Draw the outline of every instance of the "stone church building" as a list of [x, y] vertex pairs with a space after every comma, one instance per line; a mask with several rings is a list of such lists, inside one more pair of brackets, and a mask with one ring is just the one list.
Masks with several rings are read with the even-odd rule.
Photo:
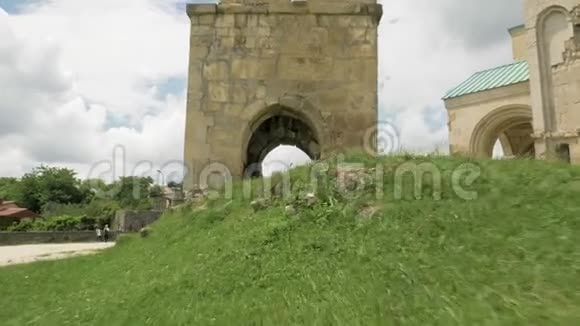
[[528, 156], [539, 158], [558, 158], [574, 164], [580, 164], [580, 0], [524, 0], [524, 12], [525, 24], [510, 29], [513, 48], [513, 63], [478, 72], [448, 92], [443, 98], [449, 115], [449, 140], [451, 153], [465, 153], [480, 157], [491, 157], [495, 143], [499, 141], [505, 155], [509, 157]]

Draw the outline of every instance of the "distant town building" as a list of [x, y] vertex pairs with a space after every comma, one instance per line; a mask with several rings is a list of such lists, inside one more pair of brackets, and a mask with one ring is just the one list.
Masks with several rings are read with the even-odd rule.
[[39, 215], [25, 208], [19, 207], [15, 202], [11, 201], [5, 201], [2, 199], [0, 199], [0, 230], [3, 230], [14, 224], [26, 219], [36, 219], [41, 217]]

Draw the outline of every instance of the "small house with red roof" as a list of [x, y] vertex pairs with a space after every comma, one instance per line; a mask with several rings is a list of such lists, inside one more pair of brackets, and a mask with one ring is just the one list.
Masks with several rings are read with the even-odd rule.
[[15, 202], [11, 201], [5, 201], [2, 199], [0, 199], [0, 230], [5, 229], [14, 224], [26, 219], [36, 219], [41, 217], [39, 215], [25, 208], [19, 207]]

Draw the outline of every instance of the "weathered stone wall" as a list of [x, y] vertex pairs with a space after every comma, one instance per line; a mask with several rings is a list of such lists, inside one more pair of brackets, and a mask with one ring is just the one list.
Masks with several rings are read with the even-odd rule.
[[524, 60], [528, 59], [527, 58], [526, 35], [525, 26], [520, 26], [510, 29], [512, 41], [512, 51], [513, 59], [517, 61]]
[[553, 70], [554, 82], [554, 90], [555, 106], [557, 117], [558, 127], [558, 131], [568, 133], [576, 133], [580, 128], [580, 60], [565, 64]]
[[[67, 231], [65, 232], [0, 232], [0, 246], [34, 244], [65, 243], [76, 243], [93, 242], [97, 241], [95, 231]], [[111, 241], [115, 241], [117, 234], [112, 232], [111, 235]]]
[[333, 150], [362, 146], [364, 132], [377, 124], [377, 28], [382, 11], [374, 0], [347, 1], [311, 0], [305, 5], [293, 4], [289, 1], [272, 0], [268, 1], [224, 1], [218, 5], [188, 5], [188, 14], [191, 19], [190, 60], [185, 143], [185, 160], [190, 170], [185, 182], [186, 190], [198, 183], [200, 171], [211, 162], [223, 163], [235, 178], [242, 175], [246, 157], [245, 151], [254, 128], [253, 124], [273, 106], [281, 105], [297, 113], [319, 136], [320, 149], [323, 155]]
[[[566, 41], [560, 37], [562, 33], [549, 32], [552, 22], [545, 23], [544, 19], [560, 12], [568, 26], [564, 31], [568, 36], [564, 37], [573, 39], [574, 24], [580, 24], [577, 17], [580, 10], [580, 0], [525, 0], [525, 15], [527, 34], [528, 61], [530, 68], [530, 85], [534, 122], [534, 130], [537, 137], [536, 147], [538, 157], [548, 157], [553, 154], [554, 145], [563, 142], [570, 144], [573, 163], [579, 163], [580, 153], [575, 153], [578, 140], [576, 129], [580, 128], [580, 98], [580, 66], [578, 53], [565, 53], [570, 45], [559, 44]], [[554, 50], [556, 45], [564, 53], [559, 54], [560, 50]], [[557, 62], [557, 66], [550, 66]]]
[[124, 232], [138, 232], [142, 228], [149, 225], [153, 223], [159, 219], [163, 213], [160, 211], [140, 211], [122, 210], [118, 210], [110, 226], [113, 231]]

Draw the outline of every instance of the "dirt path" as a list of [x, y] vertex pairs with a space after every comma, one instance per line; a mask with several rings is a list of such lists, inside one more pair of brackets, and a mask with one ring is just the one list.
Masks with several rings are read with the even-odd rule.
[[92, 254], [104, 249], [114, 246], [114, 243], [73, 243], [71, 244], [52, 244], [30, 245], [8, 246], [0, 246], [0, 266], [5, 266], [10, 265], [27, 263], [44, 260], [49, 260], [60, 259], [82, 255]]

